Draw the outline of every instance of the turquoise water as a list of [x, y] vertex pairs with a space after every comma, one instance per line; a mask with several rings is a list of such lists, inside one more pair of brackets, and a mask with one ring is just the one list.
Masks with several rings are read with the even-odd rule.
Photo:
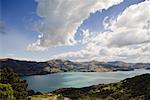
[[129, 78], [138, 75], [146, 73], [150, 73], [150, 70], [141, 69], [137, 69], [133, 71], [126, 71], [108, 72], [70, 72], [60, 73], [44, 75], [38, 75], [22, 77], [22, 79], [28, 80], [27, 81], [29, 90], [30, 89], [32, 89], [36, 91], [45, 92], [49, 92], [60, 88], [75, 87], [77, 88], [82, 87], [93, 85], [101, 84], [104, 83], [108, 83], [117, 82], [126, 78]]

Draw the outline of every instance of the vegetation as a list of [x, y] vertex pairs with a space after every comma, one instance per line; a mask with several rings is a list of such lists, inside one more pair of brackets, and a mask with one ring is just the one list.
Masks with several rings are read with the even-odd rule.
[[32, 90], [28, 90], [27, 92], [27, 84], [25, 80], [21, 80], [18, 75], [10, 69], [8, 68], [2, 68], [4, 69], [0, 69], [0, 77], [1, 75], [0, 84], [0, 94], [1, 100], [26, 100], [27, 98], [32, 100], [150, 100], [150, 74], [145, 74], [133, 77], [134, 78], [128, 78], [119, 82], [115, 83], [105, 84], [94, 85], [89, 87], [79, 88], [69, 88], [59, 89], [50, 93], [44, 94], [43, 94], [39, 92], [35, 92]]
[[142, 74], [144, 75], [134, 76], [136, 77], [126, 79], [122, 81], [116, 83], [106, 84], [95, 85], [93, 86], [81, 88], [69, 88], [59, 89], [50, 93], [45, 94], [41, 95], [35, 95], [31, 96], [31, 100], [150, 100], [150, 74]]
[[60, 89], [53, 92], [52, 93], [56, 95], [62, 95], [64, 97], [70, 98], [70, 100], [101, 100], [99, 99], [106, 100], [150, 100], [150, 74], [145, 74], [131, 78], [126, 79], [120, 82], [108, 84], [102, 84], [88, 87], [80, 88], [72, 88]]
[[14, 100], [15, 99], [13, 93], [14, 95], [14, 92], [10, 84], [4, 84], [0, 83], [0, 91], [1, 89], [0, 94], [1, 99], [6, 100]]
[[21, 80], [18, 75], [19, 74], [17, 74], [12, 70], [8, 68], [2, 68], [4, 69], [0, 69], [0, 74], [1, 78], [0, 81], [1, 97], [2, 100], [15, 100], [13, 99], [22, 100], [27, 99], [28, 92], [27, 91], [27, 84], [25, 80]]
[[38, 91], [36, 92], [33, 90], [28, 90], [28, 96], [37, 95], [42, 95], [42, 93]]

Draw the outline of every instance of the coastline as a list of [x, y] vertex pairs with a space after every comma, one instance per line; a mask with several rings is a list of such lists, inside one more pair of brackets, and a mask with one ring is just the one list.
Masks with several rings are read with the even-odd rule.
[[[111, 72], [124, 71], [124, 72], [129, 71], [133, 71], [137, 69], [141, 69], [150, 70], [150, 68], [137, 68], [133, 69], [128, 69], [130, 70], [126, 69], [121, 69], [109, 71], [102, 71], [98, 73], [105, 72]], [[46, 75], [51, 74], [64, 73], [68, 73], [66, 72], [46, 72], [48, 73], [37, 74], [23, 75], [18, 75], [21, 77], [33, 76], [40, 75]], [[98, 72], [96, 71], [67, 71], [70, 72]]]

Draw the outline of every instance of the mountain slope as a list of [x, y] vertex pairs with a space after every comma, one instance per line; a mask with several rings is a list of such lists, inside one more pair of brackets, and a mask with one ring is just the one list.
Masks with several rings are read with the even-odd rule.
[[6, 58], [8, 59], [0, 59], [0, 68], [8, 67], [12, 69], [20, 75], [27, 75], [44, 74], [52, 73], [63, 72], [69, 72], [71, 71], [76, 72], [74, 71], [83, 72], [101, 72], [116, 71], [121, 70], [125, 71], [132, 70], [136, 68], [145, 68], [149, 69], [150, 67], [150, 63], [128, 63], [119, 61], [111, 62], [101, 62], [97, 61], [81, 62], [74, 62], [67, 60], [55, 59], [43, 62], [27, 61], [18, 60], [12, 59]]

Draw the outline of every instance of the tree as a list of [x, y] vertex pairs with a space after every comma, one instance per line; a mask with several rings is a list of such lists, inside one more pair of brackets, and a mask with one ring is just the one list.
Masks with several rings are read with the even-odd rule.
[[4, 84], [0, 83], [0, 88], [1, 92], [0, 90], [0, 96], [1, 100], [15, 100], [15, 98], [13, 94], [14, 94], [14, 92], [10, 84]]
[[0, 69], [0, 74], [1, 76], [0, 83], [5, 84], [10, 84], [14, 92], [14, 96], [15, 98], [20, 100], [21, 99], [26, 99], [27, 97], [27, 93], [28, 95], [27, 90], [27, 84], [25, 80], [21, 80], [17, 73], [13, 72], [13, 70], [9, 68], [2, 68], [4, 69]]

